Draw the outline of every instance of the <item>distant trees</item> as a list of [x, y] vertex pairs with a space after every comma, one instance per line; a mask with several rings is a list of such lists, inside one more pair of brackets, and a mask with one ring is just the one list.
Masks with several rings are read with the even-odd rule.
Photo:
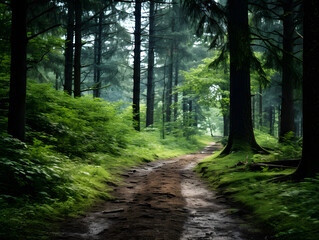
[[[234, 150], [245, 149], [249, 148], [255, 151], [263, 151], [256, 142], [253, 131], [251, 110], [250, 75], [251, 59], [253, 55], [251, 50], [250, 41], [250, 30], [248, 24], [248, 0], [242, 0], [238, 1], [232, 0], [228, 0], [225, 8], [215, 3], [210, 6], [210, 3], [195, 1], [185, 1], [186, 5], [190, 8], [195, 8], [197, 3], [197, 8], [201, 9], [203, 13], [199, 16], [202, 20], [199, 24], [199, 29], [204, 29], [213, 36], [212, 46], [216, 45], [218, 40], [224, 37], [223, 25], [220, 21], [224, 20], [222, 16], [226, 16], [228, 37], [228, 45], [226, 46], [229, 51], [230, 57], [230, 124], [228, 142], [222, 154], [227, 154]], [[216, 19], [216, 15], [220, 15], [221, 19]], [[190, 9], [191, 12], [197, 11]], [[208, 27], [211, 22], [212, 26]], [[216, 25], [216, 29], [212, 27]]]
[[[278, 1], [266, 0], [260, 1], [252, 1], [251, 4], [254, 15], [253, 19], [254, 25], [253, 31], [254, 43], [254, 47], [263, 52], [268, 65], [278, 70], [281, 74], [281, 81], [277, 83], [281, 89], [280, 97], [281, 97], [279, 113], [280, 120], [279, 123], [279, 141], [286, 139], [285, 135], [291, 132], [295, 132], [296, 119], [295, 115], [296, 103], [296, 87], [300, 81], [301, 71], [298, 65], [301, 65], [299, 59], [301, 50], [302, 42], [300, 35], [302, 28], [300, 24], [300, 15], [301, 1], [295, 0], [282, 0]], [[265, 110], [265, 115], [268, 115], [267, 109], [258, 108], [261, 111]], [[259, 119], [264, 118], [260, 114]], [[262, 102], [260, 98], [260, 103]]]

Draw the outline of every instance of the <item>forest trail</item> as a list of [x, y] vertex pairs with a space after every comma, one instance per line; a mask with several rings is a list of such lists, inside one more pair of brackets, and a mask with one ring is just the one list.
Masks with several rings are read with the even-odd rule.
[[106, 202], [98, 206], [81, 218], [76, 220], [71, 220], [64, 225], [62, 231], [56, 239], [73, 240], [89, 239], [96, 240], [127, 240], [132, 239], [147, 240], [160, 239], [171, 240], [180, 239], [184, 240], [189, 239], [240, 240], [251, 239], [256, 240], [264, 238], [254, 232], [236, 213], [232, 213], [231, 207], [227, 204], [225, 199], [208, 189], [206, 183], [197, 176], [193, 169], [199, 161], [209, 156], [216, 150], [220, 149], [220, 145], [213, 143], [201, 152], [149, 163], [131, 169], [121, 176], [125, 179], [124, 185], [116, 186], [113, 193], [115, 200]]

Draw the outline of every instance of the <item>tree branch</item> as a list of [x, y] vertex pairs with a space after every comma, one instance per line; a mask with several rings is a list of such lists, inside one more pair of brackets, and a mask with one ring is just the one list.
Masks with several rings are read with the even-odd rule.
[[42, 16], [56, 8], [58, 7], [54, 6], [42, 12], [36, 16], [27, 21], [27, 24], [29, 24], [36, 19]]
[[46, 29], [44, 29], [44, 30], [37, 33], [27, 38], [28, 41], [46, 32], [57, 27], [61, 26], [61, 24], [58, 24], [54, 25]]

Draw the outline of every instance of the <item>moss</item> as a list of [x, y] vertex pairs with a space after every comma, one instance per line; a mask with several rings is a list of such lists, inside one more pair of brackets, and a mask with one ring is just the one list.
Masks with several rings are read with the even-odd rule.
[[294, 170], [285, 170], [273, 169], [275, 170], [264, 169], [260, 171], [251, 171], [246, 163], [291, 158], [291, 153], [285, 155], [285, 151], [282, 151], [283, 146], [276, 141], [269, 135], [258, 133], [257, 138], [262, 146], [268, 145], [269, 149], [273, 149], [269, 155], [255, 155], [250, 152], [242, 151], [234, 152], [224, 157], [217, 157], [218, 153], [200, 162], [196, 169], [199, 174], [208, 179], [212, 187], [224, 194], [236, 204], [238, 204], [249, 212], [250, 218], [257, 224], [271, 230], [272, 234], [275, 239], [301, 239], [312, 240], [319, 239], [319, 207], [318, 202], [319, 196], [318, 185], [319, 179], [309, 179], [303, 182], [298, 183], [292, 182], [278, 182], [268, 181], [279, 175], [286, 175], [291, 174]]

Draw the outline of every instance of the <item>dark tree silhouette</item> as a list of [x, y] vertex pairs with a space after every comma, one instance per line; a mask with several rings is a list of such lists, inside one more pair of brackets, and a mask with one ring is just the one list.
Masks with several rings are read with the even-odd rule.
[[283, 18], [283, 48], [282, 71], [282, 93], [281, 116], [280, 133], [279, 140], [282, 141], [283, 137], [290, 131], [295, 132], [294, 121], [294, 102], [293, 93], [294, 75], [292, 70], [293, 62], [293, 49], [294, 41], [293, 37], [294, 31], [294, 19], [293, 15], [294, 9], [294, 0], [285, 0], [281, 2], [284, 11]]
[[251, 148], [256, 151], [262, 150], [256, 142], [254, 135], [252, 123], [251, 108], [250, 77], [250, 60], [251, 56], [250, 41], [250, 36], [248, 24], [248, 0], [228, 0], [228, 26], [230, 58], [230, 131], [227, 145], [221, 154], [226, 154], [240, 149]]
[[25, 138], [25, 123], [26, 101], [26, 70], [27, 35], [27, 0], [11, 0], [12, 17], [11, 38], [11, 55], [10, 96], [9, 104], [8, 125], [8, 133], [14, 137], [19, 139], [24, 142]]
[[75, 0], [75, 42], [74, 49], [75, 47], [74, 56], [74, 97], [80, 97], [81, 95], [81, 60], [82, 38], [81, 34], [82, 20], [82, 4], [81, 0], [77, 0], [76, 2]]
[[318, 43], [319, 35], [319, 1], [315, 0], [303, 1], [304, 6], [304, 35], [303, 58], [303, 149], [301, 162], [293, 176], [298, 179], [309, 177], [315, 177], [319, 172], [319, 168], [318, 153], [317, 149], [319, 145], [319, 93], [319, 83], [318, 79], [319, 73], [319, 41]]
[[147, 127], [153, 124], [154, 118], [153, 120], [154, 114], [154, 87], [155, 89], [154, 82], [154, 54], [155, 36], [154, 38], [155, 30], [155, 4], [154, 0], [150, 0], [149, 19], [149, 39], [148, 60], [148, 66], [147, 87], [147, 100], [146, 121], [146, 127]]
[[98, 21], [98, 29], [95, 37], [94, 48], [94, 81], [95, 85], [93, 91], [93, 97], [100, 97], [101, 79], [101, 69], [102, 51], [102, 41], [103, 27], [102, 23], [104, 15], [104, 13], [102, 10], [99, 14]]
[[141, 40], [141, 0], [135, 0], [135, 28], [134, 35], [135, 39], [134, 44], [134, 65], [133, 82], [134, 80], [133, 87], [133, 114], [134, 128], [138, 131], [140, 131], [140, 77], [140, 68], [141, 62], [140, 62]]
[[65, 46], [65, 59], [64, 80], [65, 78], [64, 85], [64, 91], [65, 91], [70, 95], [72, 95], [72, 90], [73, 70], [73, 48], [74, 28], [74, 0], [67, 0], [67, 7], [68, 11], [67, 16], [67, 32]]

